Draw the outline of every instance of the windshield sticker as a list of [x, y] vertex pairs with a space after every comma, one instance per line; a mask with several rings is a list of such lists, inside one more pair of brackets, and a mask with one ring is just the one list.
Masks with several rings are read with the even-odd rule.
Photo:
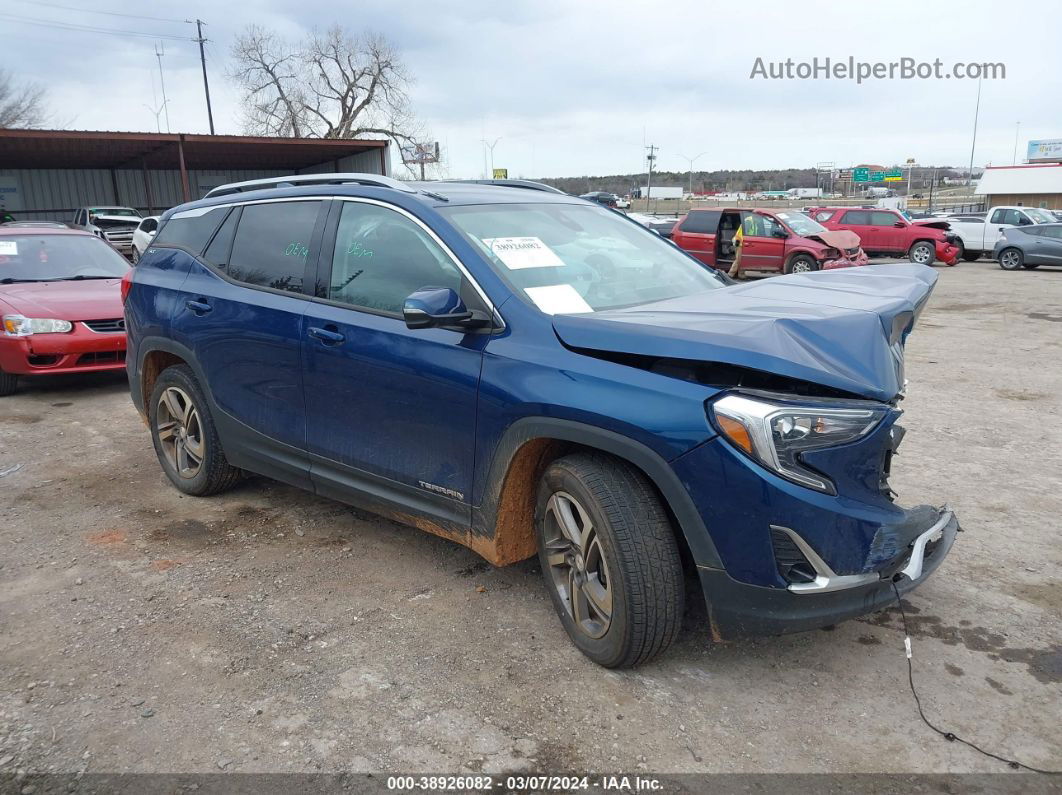
[[551, 315], [556, 314], [569, 314], [593, 312], [593, 309], [576, 290], [572, 285], [567, 284], [524, 288], [526, 293], [541, 311]]
[[9, 256], [17, 256], [18, 252], [17, 241], [9, 241], [0, 240], [0, 255]]
[[502, 262], [510, 270], [541, 267], [560, 267], [564, 265], [557, 255], [537, 237], [502, 237], [483, 239], [483, 242]]

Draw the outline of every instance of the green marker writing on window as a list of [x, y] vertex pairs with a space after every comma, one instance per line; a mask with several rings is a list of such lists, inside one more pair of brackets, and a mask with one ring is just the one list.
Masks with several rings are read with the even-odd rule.
[[285, 256], [297, 256], [305, 259], [308, 255], [308, 247], [296, 241], [291, 241], [284, 250]]
[[352, 241], [348, 246], [346, 252], [347, 256], [370, 257], [374, 256], [374, 251], [366, 248], [358, 241]]

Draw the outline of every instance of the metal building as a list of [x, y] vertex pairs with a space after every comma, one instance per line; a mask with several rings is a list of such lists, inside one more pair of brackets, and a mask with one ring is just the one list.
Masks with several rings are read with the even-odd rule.
[[300, 173], [353, 172], [390, 174], [390, 149], [387, 140], [333, 140], [207, 135], [114, 132], [0, 129], [0, 207], [21, 220], [71, 220], [76, 209], [96, 205], [131, 206], [146, 214], [156, 214], [175, 205], [204, 196], [210, 189], [224, 183]]

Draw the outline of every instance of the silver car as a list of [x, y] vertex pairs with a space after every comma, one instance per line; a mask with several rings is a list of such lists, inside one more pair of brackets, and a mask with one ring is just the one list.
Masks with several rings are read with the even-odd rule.
[[68, 225], [73, 228], [88, 231], [107, 241], [123, 254], [127, 256], [131, 254], [133, 233], [142, 220], [140, 213], [133, 208], [116, 206], [92, 206], [78, 209], [72, 222]]

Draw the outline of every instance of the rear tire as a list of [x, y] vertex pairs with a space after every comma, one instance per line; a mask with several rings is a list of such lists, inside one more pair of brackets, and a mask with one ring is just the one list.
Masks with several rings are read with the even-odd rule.
[[646, 477], [628, 464], [601, 453], [578, 453], [556, 460], [545, 470], [539, 485], [535, 520], [540, 562], [550, 597], [563, 625], [575, 646], [593, 661], [607, 668], [631, 667], [646, 662], [668, 648], [679, 634], [684, 606], [684, 584], [677, 542], [666, 510]]
[[16, 391], [18, 378], [17, 376], [0, 370], [0, 397], [11, 395]]
[[801, 254], [793, 257], [785, 263], [784, 270], [784, 274], [803, 273], [818, 271], [820, 267], [818, 262], [808, 255]]
[[161, 466], [173, 485], [183, 492], [195, 496], [207, 496], [230, 489], [241, 479], [241, 471], [231, 466], [225, 457], [203, 392], [188, 365], [176, 365], [164, 370], [157, 380], [148, 405], [149, 423], [153, 444]]
[[1024, 263], [1024, 257], [1022, 251], [1012, 247], [1003, 249], [999, 255], [998, 261], [1001, 268], [1010, 271], [1014, 271], [1023, 267]]
[[910, 261], [914, 263], [928, 266], [933, 264], [935, 260], [935, 248], [932, 243], [925, 241], [918, 241], [909, 249], [908, 256]]

